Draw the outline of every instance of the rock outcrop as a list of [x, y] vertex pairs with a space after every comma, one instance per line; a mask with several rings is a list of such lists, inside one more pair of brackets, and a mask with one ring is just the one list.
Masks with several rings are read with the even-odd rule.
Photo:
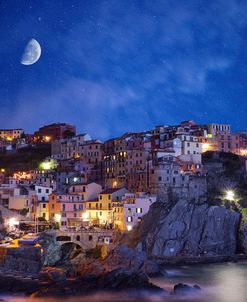
[[43, 265], [46, 266], [54, 266], [61, 260], [62, 254], [61, 245], [56, 241], [56, 237], [53, 235], [43, 234], [43, 241], [42, 245], [44, 250], [42, 258]]
[[1, 269], [11, 272], [22, 273], [20, 274], [27, 275], [33, 275], [37, 274], [40, 270], [42, 266], [41, 257], [41, 249], [38, 247], [28, 247], [24, 248], [10, 248], [6, 250], [6, 255], [3, 262], [1, 266]]
[[183, 283], [179, 283], [174, 286], [173, 294], [176, 295], [184, 295], [182, 296], [189, 294], [195, 294], [201, 291], [201, 288], [197, 285], [191, 286]]
[[236, 253], [237, 243], [237, 236], [240, 219], [240, 214], [220, 206], [210, 206], [205, 203], [196, 203], [192, 201], [180, 200], [174, 206], [160, 202], [156, 202], [152, 207], [140, 226], [136, 231], [138, 235], [135, 235], [142, 243], [149, 256], [160, 257], [185, 256], [195, 256], [232, 255]]

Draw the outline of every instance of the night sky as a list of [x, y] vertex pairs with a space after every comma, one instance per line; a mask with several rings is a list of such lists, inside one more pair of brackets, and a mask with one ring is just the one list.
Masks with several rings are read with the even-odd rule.
[[[105, 139], [130, 131], [148, 130], [159, 124], [176, 124], [183, 120], [193, 119], [198, 123], [220, 122], [232, 124], [234, 130], [247, 129], [246, 113], [247, 105], [247, 1], [227, 0], [184, 1], [126, 0], [101, 1], [45, 0], [30, 1], [24, 0], [0, 0], [0, 128], [21, 127], [28, 133], [33, 131], [45, 124], [55, 122], [67, 122], [77, 125], [78, 133], [88, 132], [95, 138]], [[40, 59], [33, 65], [26, 66], [19, 63], [27, 42], [33, 38], [41, 44], [42, 52]]]

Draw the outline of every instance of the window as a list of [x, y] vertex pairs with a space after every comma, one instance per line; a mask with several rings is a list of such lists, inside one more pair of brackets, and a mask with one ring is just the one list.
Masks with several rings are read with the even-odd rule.
[[128, 208], [128, 213], [131, 213], [131, 208]]
[[100, 210], [99, 215], [102, 216], [102, 212]]
[[38, 189], [38, 193], [41, 193], [41, 189]]
[[66, 207], [65, 204], [62, 204], [62, 211], [65, 211]]
[[75, 204], [73, 206], [75, 212], [77, 209], [77, 205]]
[[45, 197], [43, 195], [42, 200], [43, 201], [45, 201]]
[[138, 214], [142, 213], [142, 208], [136, 208], [136, 213], [140, 213]]
[[43, 208], [46, 208], [46, 204], [43, 204]]
[[55, 207], [55, 205], [53, 203], [51, 207], [52, 207], [53, 210]]
[[102, 195], [100, 195], [100, 200], [102, 200]]
[[49, 193], [49, 189], [46, 189], [46, 193]]
[[160, 175], [158, 178], [159, 183], [160, 182], [162, 181], [162, 177]]
[[130, 216], [127, 217], [127, 222], [132, 222], [132, 217]]
[[111, 200], [111, 195], [108, 195], [108, 199]]

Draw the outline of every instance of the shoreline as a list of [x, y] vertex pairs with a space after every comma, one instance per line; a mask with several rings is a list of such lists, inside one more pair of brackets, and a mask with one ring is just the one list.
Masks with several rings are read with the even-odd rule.
[[189, 265], [194, 266], [192, 265], [203, 264], [212, 264], [232, 262], [236, 262], [247, 261], [247, 254], [235, 254], [237, 255], [227, 256], [215, 256], [189, 257], [178, 257], [158, 258], [153, 258], [151, 259], [155, 261], [162, 266], [166, 266], [166, 265], [170, 266], [172, 265], [176, 266]]
[[[66, 278], [66, 280], [60, 281], [41, 281], [38, 275], [29, 275], [29, 276], [16, 272], [12, 272], [4, 270], [0, 270], [0, 292], [9, 295], [21, 294], [27, 297], [59, 297], [57, 296], [73, 297], [77, 295], [85, 295], [90, 294], [93, 292], [99, 292], [103, 290], [110, 292], [123, 291], [127, 290], [130, 291], [142, 290], [155, 291], [161, 291], [163, 290], [152, 283], [152, 278], [144, 279], [143, 286], [139, 285], [130, 287], [125, 278], [122, 289], [112, 288], [108, 284], [104, 287], [101, 286], [102, 275], [97, 275], [89, 274], [84, 276], [73, 278]], [[177, 267], [185, 265], [191, 266], [211, 264], [223, 264], [229, 262], [243, 262], [247, 261], [247, 255], [239, 254], [241, 255], [227, 256], [192, 257], [175, 257], [167, 259], [153, 259], [165, 270], [166, 268]], [[164, 273], [164, 279], [167, 277]], [[93, 282], [94, 287], [91, 286]], [[127, 269], [122, 269], [127, 271]]]

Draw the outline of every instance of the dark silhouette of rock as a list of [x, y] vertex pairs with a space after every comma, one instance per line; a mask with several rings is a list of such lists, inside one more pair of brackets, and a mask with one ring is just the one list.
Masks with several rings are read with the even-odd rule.
[[183, 295], [197, 293], [201, 291], [201, 288], [197, 285], [191, 286], [186, 284], [180, 283], [179, 283], [174, 286], [173, 294], [176, 295]]
[[105, 274], [101, 279], [99, 283], [99, 288], [110, 290], [134, 289], [153, 289], [160, 290], [160, 288], [156, 286], [149, 282], [148, 276], [144, 273], [139, 272], [130, 270], [125, 268], [119, 268]]
[[66, 273], [63, 269], [59, 268], [51, 267], [44, 267], [39, 273], [38, 278], [40, 281], [47, 282], [62, 282], [66, 281]]

